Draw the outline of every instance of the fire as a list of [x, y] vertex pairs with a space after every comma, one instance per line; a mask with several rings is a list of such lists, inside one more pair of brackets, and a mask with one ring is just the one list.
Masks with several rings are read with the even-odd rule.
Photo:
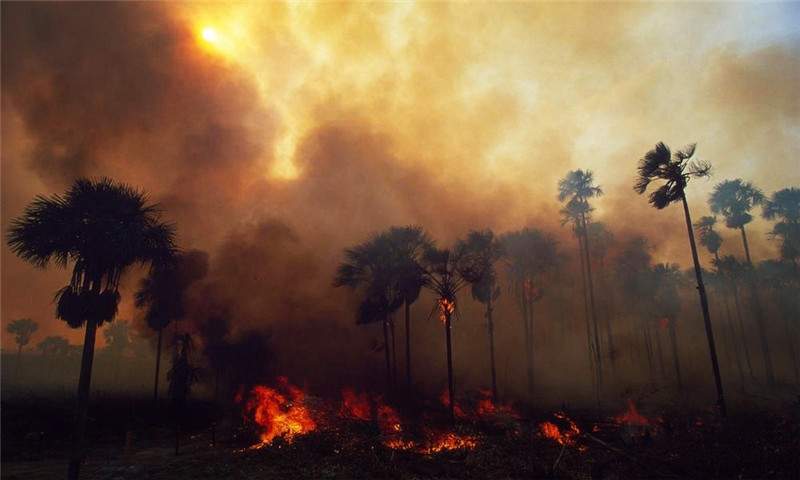
[[372, 417], [372, 409], [369, 397], [367, 393], [360, 394], [349, 388], [342, 389], [342, 402], [339, 414], [341, 417], [365, 421], [370, 421]]
[[276, 437], [281, 437], [290, 443], [296, 436], [305, 434], [316, 429], [316, 424], [304, 402], [305, 395], [303, 391], [289, 383], [283, 376], [279, 381], [282, 393], [275, 389], [261, 385], [253, 387], [244, 408], [245, 414], [251, 416], [254, 423], [259, 426], [261, 430], [260, 437], [262, 446], [271, 444]]
[[[448, 388], [446, 386], [439, 397], [441, 404], [445, 407], [449, 408], [450, 403], [449, 392]], [[454, 415], [458, 418], [467, 418], [467, 415], [463, 409], [458, 402], [455, 402], [454, 407], [453, 405]]]
[[480, 389], [479, 393], [481, 397], [477, 402], [476, 411], [478, 415], [484, 417], [489, 416], [493, 416], [501, 414], [516, 418], [520, 416], [519, 415], [510, 404], [496, 404], [492, 399], [492, 392], [487, 389]]
[[444, 298], [439, 299], [440, 320], [445, 323], [448, 317], [454, 313], [455, 309], [455, 303], [451, 299]]
[[403, 430], [399, 415], [395, 409], [379, 400], [377, 408], [378, 425], [381, 432], [386, 435], [401, 433]]
[[632, 399], [628, 399], [628, 410], [614, 417], [614, 421], [619, 424], [639, 426], [646, 426], [651, 425], [651, 421], [639, 413]]
[[470, 435], [460, 435], [453, 432], [448, 432], [434, 438], [418, 450], [420, 453], [427, 454], [440, 453], [438, 452], [455, 450], [474, 449], [477, 445], [477, 437]]
[[[539, 431], [541, 436], [555, 441], [559, 444], [565, 446], [575, 446], [577, 443], [577, 439], [581, 432], [575, 422], [568, 417], [562, 412], [558, 412], [553, 415], [567, 425], [566, 428], [561, 428], [554, 423], [546, 421], [539, 425]], [[578, 447], [582, 450], [584, 448]]]

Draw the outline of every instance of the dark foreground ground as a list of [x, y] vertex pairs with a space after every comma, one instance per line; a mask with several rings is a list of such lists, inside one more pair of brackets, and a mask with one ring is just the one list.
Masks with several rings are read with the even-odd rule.
[[[454, 431], [477, 438], [477, 447], [431, 454], [393, 450], [383, 445], [385, 439], [373, 424], [327, 417], [315, 431], [296, 438], [290, 445], [280, 441], [261, 449], [246, 449], [254, 442], [253, 432], [237, 423], [235, 413], [221, 411], [206, 403], [195, 402], [186, 409], [180, 456], [174, 453], [174, 432], [165, 407], [155, 410], [147, 400], [103, 399], [92, 406], [90, 430], [92, 447], [81, 476], [87, 479], [195, 479], [454, 478], [608, 478], [800, 478], [800, 403], [787, 406], [782, 411], [735, 413], [723, 422], [707, 411], [688, 412], [665, 409], [642, 411], [654, 424], [648, 427], [625, 426], [613, 421], [614, 412], [566, 411], [582, 432], [574, 436], [574, 444], [564, 446], [541, 435], [539, 425], [548, 420], [567, 430], [567, 424], [555, 418], [552, 411], [530, 411], [520, 419], [502, 417], [462, 419]], [[2, 401], [2, 478], [26, 480], [64, 478], [72, 402], [32, 399]], [[403, 427], [409, 430], [449, 428], [440, 414]]]

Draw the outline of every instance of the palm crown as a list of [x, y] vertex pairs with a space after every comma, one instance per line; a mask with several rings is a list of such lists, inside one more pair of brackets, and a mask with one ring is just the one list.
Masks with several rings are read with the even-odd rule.
[[29, 318], [22, 318], [10, 322], [7, 327], [7, 331], [15, 336], [15, 342], [20, 348], [23, 347], [29, 343], [32, 335], [38, 330], [38, 324]]
[[732, 228], [740, 228], [751, 222], [753, 217], [749, 212], [754, 206], [762, 204], [764, 200], [764, 195], [760, 190], [749, 182], [745, 182], [740, 179], [726, 180], [716, 185], [710, 197], [709, 202], [712, 212], [716, 214], [721, 214], [725, 218], [727, 227]]
[[491, 230], [483, 231], [471, 231], [464, 240], [458, 242], [456, 249], [461, 252], [459, 269], [465, 280], [471, 284], [471, 291], [473, 298], [484, 304], [499, 297], [499, 290], [496, 285], [496, 271], [494, 265], [505, 255], [503, 246]]
[[705, 246], [708, 251], [713, 254], [717, 254], [723, 242], [722, 237], [714, 230], [717, 220], [715, 216], [702, 216], [694, 225], [698, 232], [701, 245]]
[[660, 180], [665, 183], [651, 193], [649, 197], [649, 203], [658, 209], [662, 209], [674, 202], [678, 201], [683, 197], [685, 188], [690, 178], [695, 177], [706, 177], [710, 175], [711, 167], [707, 162], [691, 160], [695, 152], [696, 144], [692, 144], [679, 151], [673, 153], [663, 142], [659, 142], [654, 148], [646, 153], [639, 163], [638, 170], [638, 178], [634, 188], [637, 193], [642, 194], [646, 191], [651, 183]]
[[800, 254], [800, 188], [793, 187], [780, 190], [774, 193], [769, 200], [764, 202], [762, 216], [769, 221], [778, 219], [771, 232], [771, 236], [782, 238], [781, 253], [782, 258], [796, 261]]

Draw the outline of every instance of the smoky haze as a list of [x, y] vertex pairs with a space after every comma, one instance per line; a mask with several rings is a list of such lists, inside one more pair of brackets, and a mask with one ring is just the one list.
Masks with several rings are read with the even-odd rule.
[[[537, 309], [537, 382], [553, 402], [572, 392], [588, 395], [582, 294], [577, 281], [576, 244], [569, 228], [560, 226], [556, 181], [572, 168], [590, 168], [606, 194], [595, 202], [595, 219], [603, 221], [616, 238], [609, 262], [627, 240], [640, 235], [648, 238], [654, 262], [690, 263], [682, 215], [677, 207], [658, 213], [632, 191], [636, 160], [660, 139], [675, 147], [698, 141], [698, 155], [715, 165], [715, 178], [688, 187], [694, 216], [707, 213], [706, 199], [715, 181], [741, 176], [769, 192], [800, 183], [798, 159], [800, 43], [787, 33], [797, 6], [765, 6], [748, 27], [775, 33], [756, 40], [738, 32], [745, 5], [517, 5], [461, 6], [436, 4], [414, 6], [361, 4], [341, 5], [114, 3], [92, 4], [3, 3], [2, 8], [2, 230], [36, 194], [61, 193], [75, 178], [108, 176], [144, 189], [177, 227], [180, 247], [209, 253], [209, 271], [187, 291], [185, 325], [202, 337], [210, 316], [225, 316], [231, 341], [245, 342], [249, 334], [268, 339], [272, 372], [321, 386], [343, 383], [375, 384], [382, 379], [379, 326], [355, 327], [356, 294], [330, 285], [344, 249], [392, 225], [421, 224], [440, 245], [448, 246], [472, 229], [492, 228], [499, 233], [528, 226], [552, 232], [569, 259]], [[62, 335], [79, 344], [81, 335], [53, 319], [52, 294], [67, 282], [65, 271], [37, 271], [2, 247], [2, 323], [28, 316], [41, 323], [37, 336]], [[457, 383], [473, 388], [486, 383], [486, 350], [482, 309], [464, 290], [455, 337]], [[434, 299], [424, 294], [413, 308], [415, 371], [427, 388], [439, 391], [446, 380], [442, 327], [429, 313]], [[509, 391], [522, 391], [520, 319], [505, 283], [497, 316], [499, 381]], [[701, 385], [708, 377], [696, 297], [690, 287], [682, 291], [682, 334], [688, 384]], [[620, 388], [641, 373], [620, 307]], [[150, 336], [131, 298], [142, 272], [132, 271], [124, 283], [120, 318], [132, 319], [135, 330]], [[776, 256], [777, 243], [767, 240], [769, 225], [759, 219], [752, 224], [751, 247], [756, 260]], [[722, 229], [725, 251], [740, 255], [737, 233]], [[210, 27], [223, 39], [209, 46], [199, 34]], [[696, 26], [686, 35], [662, 35], [689, 22]], [[609, 303], [619, 286], [604, 287]], [[14, 347], [6, 334], [3, 348]]]

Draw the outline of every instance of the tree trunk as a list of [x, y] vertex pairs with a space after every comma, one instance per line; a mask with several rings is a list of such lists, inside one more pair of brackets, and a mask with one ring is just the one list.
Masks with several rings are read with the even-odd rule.
[[751, 259], [750, 253], [744, 226], [740, 228], [747, 261], [751, 269], [747, 276], [747, 280], [750, 287], [753, 304], [753, 308], [757, 323], [764, 362], [765, 374], [768, 385], [775, 386], [775, 380], [769, 344], [766, 329], [765, 321], [756, 283], [756, 271]]
[[155, 404], [159, 403], [158, 402], [159, 386], [159, 378], [161, 355], [162, 345], [163, 327], [158, 329], [156, 360], [155, 370], [153, 399]]
[[494, 402], [498, 401], [497, 385], [496, 380], [495, 352], [494, 345], [494, 340], [493, 311], [491, 293], [490, 294], [487, 304], [486, 314], [488, 323], [488, 329], [490, 353], [491, 384], [492, 392], [492, 398]]
[[17, 383], [20, 383], [20, 379], [19, 377], [21, 369], [20, 367], [21, 365], [21, 356], [22, 344], [18, 344], [18, 349], [17, 358], [15, 364], [15, 371], [14, 376], [16, 379]]
[[528, 346], [529, 350], [528, 355], [527, 374], [529, 395], [532, 400], [534, 393], [534, 380], [535, 382], [534, 373], [534, 327], [533, 306], [533, 302], [530, 301], [528, 309], [528, 337], [529, 335]]
[[683, 386], [681, 372], [676, 332], [675, 321], [674, 319], [669, 319], [669, 334], [670, 338], [673, 357], [675, 371], [679, 390], [683, 390]]
[[725, 402], [721, 377], [717, 356], [707, 298], [697, 251], [688, 204], [684, 192], [681, 197], [683, 205], [692, 256], [693, 260], [697, 283], [697, 287], [700, 299], [709, 351], [710, 358], [718, 397], [717, 401], [722, 417], [728, 416]]
[[655, 334], [655, 349], [657, 356], [659, 365], [659, 369], [662, 379], [666, 377], [666, 371], [664, 362], [664, 358], [662, 349], [661, 334], [660, 330], [661, 328], [660, 324], [654, 328]]
[[599, 338], [599, 332], [594, 293], [589, 241], [586, 219], [582, 212], [581, 218], [584, 241], [583, 245], [586, 259], [586, 279], [587, 279], [593, 330], [594, 341], [596, 349], [596, 355], [598, 382], [598, 389], [602, 389], [603, 378], [602, 361], [601, 346]]
[[85, 455], [85, 447], [84, 442], [88, 409], [91, 377], [94, 354], [97, 324], [94, 320], [87, 320], [82, 355], [77, 397], [73, 445], [68, 471], [68, 480], [74, 480], [78, 479], [81, 464]]
[[726, 315], [726, 325], [729, 339], [728, 339], [740, 379], [741, 387], [741, 391], [744, 391], [745, 387], [745, 378], [743, 372], [743, 368], [741, 360], [741, 355], [739, 351], [734, 328], [732, 314], [731, 316], [729, 301], [726, 295], [723, 295], [723, 299]]
[[412, 379], [411, 369], [410, 326], [410, 306], [407, 300], [404, 303], [405, 329], [405, 339], [406, 343], [405, 347], [406, 359], [406, 379], [407, 387], [410, 391]]
[[653, 352], [653, 347], [650, 332], [649, 323], [641, 318], [639, 319], [640, 327], [642, 332], [644, 345], [648, 363], [648, 369], [650, 376], [650, 381], [655, 381], [654, 365]]
[[453, 376], [452, 355], [451, 332], [451, 314], [447, 308], [443, 308], [445, 317], [446, 348], [447, 358], [448, 380], [449, 406], [448, 404], [450, 418], [453, 423], [455, 422], [455, 412], [454, 407], [455, 401]]
[[393, 315], [390, 319], [390, 332], [392, 349], [391, 350], [392, 376], [392, 384], [397, 386], [397, 370], [396, 353], [395, 330], [394, 318]]
[[601, 257], [600, 264], [601, 271], [600, 274], [603, 281], [603, 288], [606, 294], [603, 304], [604, 306], [605, 322], [608, 352], [612, 370], [612, 374], [614, 374], [615, 366], [615, 349], [613, 339], [611, 307], [611, 302], [613, 291], [608, 285], [606, 274], [602, 259]]
[[391, 362], [389, 349], [390, 347], [389, 341], [388, 324], [388, 319], [384, 319], [382, 322], [383, 326], [384, 343], [386, 370], [387, 390], [391, 391], [392, 389]]
[[586, 284], [585, 269], [583, 250], [583, 241], [579, 231], [576, 235], [579, 251], [579, 258], [581, 273], [581, 282], [584, 299], [584, 316], [586, 329], [588, 354], [589, 358], [589, 365], [592, 377], [592, 382], [597, 401], [599, 402], [599, 394], [597, 380], [597, 372], [595, 366], [595, 351], [592, 339], [587, 286]]
[[731, 282], [731, 290], [733, 294], [739, 331], [749, 373], [751, 378], [755, 379], [754, 373], [749, 352], [748, 341], [741, 310], [741, 303], [739, 298], [738, 287], [734, 282]]

